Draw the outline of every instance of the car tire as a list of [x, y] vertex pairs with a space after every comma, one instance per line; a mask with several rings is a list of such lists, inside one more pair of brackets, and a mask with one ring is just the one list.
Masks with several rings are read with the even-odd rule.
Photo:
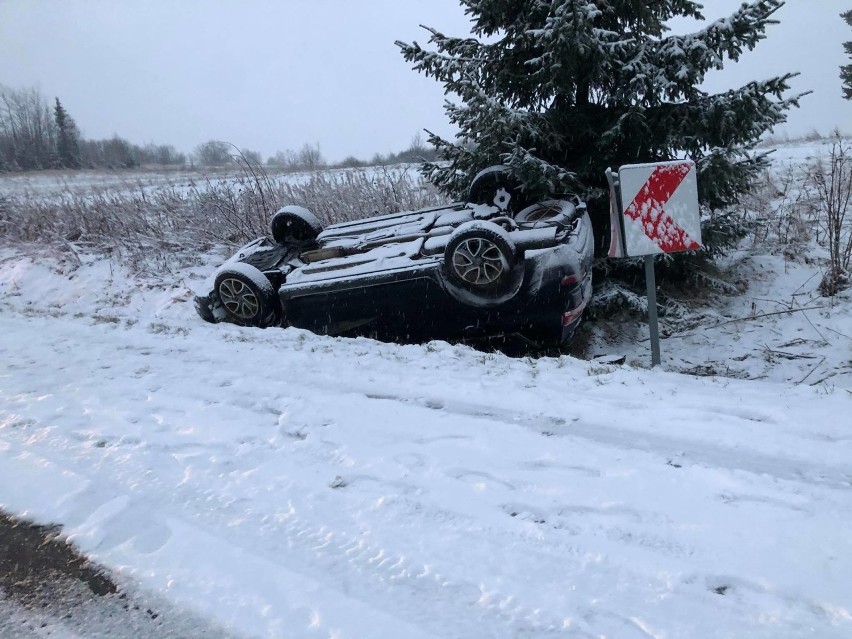
[[564, 217], [561, 205], [550, 203], [541, 203], [527, 207], [517, 213], [514, 217], [515, 222], [519, 224], [527, 224], [546, 225], [550, 222]]
[[513, 214], [526, 206], [520, 183], [512, 177], [507, 167], [500, 165], [495, 165], [480, 171], [473, 179], [469, 190], [468, 201], [474, 204], [482, 204], [496, 207], [509, 214]]
[[220, 299], [227, 320], [236, 324], [263, 328], [280, 324], [282, 312], [280, 300], [274, 288], [268, 279], [260, 270], [246, 263], [236, 262], [225, 267], [216, 275], [214, 288]]
[[502, 227], [486, 221], [475, 221], [461, 225], [449, 238], [444, 255], [444, 267], [447, 278], [453, 284], [469, 291], [482, 294], [496, 296], [504, 293], [511, 278], [511, 273], [516, 263], [518, 256], [517, 248]]
[[315, 242], [318, 236], [323, 230], [322, 224], [308, 209], [297, 206], [287, 206], [278, 210], [270, 220], [270, 229], [273, 240], [280, 245], [293, 244], [310, 244]]

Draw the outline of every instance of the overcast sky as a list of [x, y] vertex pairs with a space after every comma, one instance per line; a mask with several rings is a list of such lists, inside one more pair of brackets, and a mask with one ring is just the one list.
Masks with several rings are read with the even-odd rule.
[[[404, 148], [419, 129], [428, 128], [444, 135], [451, 133], [442, 109], [444, 94], [439, 84], [412, 71], [393, 44], [395, 40], [428, 40], [418, 24], [426, 24], [452, 35], [467, 35], [469, 22], [456, 0], [55, 0], [0, 0], [0, 84], [16, 88], [37, 86], [48, 99], [58, 95], [87, 137], [102, 138], [116, 133], [136, 143], [169, 143], [186, 152], [208, 139], [220, 139], [267, 154], [317, 141], [326, 158], [335, 161], [351, 154], [363, 158]], [[841, 42], [852, 39], [852, 32], [838, 15], [852, 6], [852, 0], [790, 0], [777, 15], [782, 24], [770, 27], [767, 39], [739, 62], [708, 78], [707, 88], [714, 92], [790, 70], [802, 72], [793, 88], [814, 91], [790, 117], [785, 132], [795, 135], [835, 128], [852, 131], [852, 103], [842, 100], [838, 67], [846, 62]], [[706, 18], [715, 19], [733, 11], [741, 0], [706, 0]], [[696, 25], [680, 22], [676, 31], [693, 31]]]

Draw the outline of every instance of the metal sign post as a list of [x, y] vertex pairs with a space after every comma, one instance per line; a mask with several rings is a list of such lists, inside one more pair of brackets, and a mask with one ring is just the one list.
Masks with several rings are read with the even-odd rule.
[[695, 165], [690, 161], [667, 162], [621, 166], [617, 175], [607, 169], [610, 187], [612, 240], [608, 257], [619, 258], [644, 256], [649, 324], [653, 367], [661, 363], [654, 263], [654, 255], [700, 249], [700, 222]]
[[644, 259], [646, 283], [646, 289], [652, 360], [652, 367], [660, 365], [661, 361], [657, 306], [655, 276], [654, 259], [654, 255], [646, 255]]

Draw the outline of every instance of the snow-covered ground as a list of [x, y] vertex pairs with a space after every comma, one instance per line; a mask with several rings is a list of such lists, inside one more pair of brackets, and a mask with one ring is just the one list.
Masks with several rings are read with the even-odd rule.
[[[662, 319], [661, 358], [665, 369], [697, 375], [710, 375], [818, 386], [830, 393], [839, 388], [852, 389], [852, 291], [846, 291], [833, 298], [822, 297], [817, 289], [823, 272], [814, 265], [780, 255], [769, 255], [762, 251], [745, 250], [733, 254], [737, 273], [748, 289], [741, 295], [719, 295], [715, 305], [692, 305], [691, 311], [682, 316]], [[650, 343], [647, 322], [641, 319], [625, 318], [618, 321], [585, 325], [581, 330], [577, 348], [586, 357], [591, 358], [619, 353], [626, 355], [628, 364], [650, 366]]]
[[[118, 262], [85, 256], [79, 268], [45, 253], [7, 249], [0, 252], [0, 509], [41, 522], [56, 522], [80, 549], [113, 570], [119, 583], [151, 593], [240, 637], [547, 637], [668, 638], [687, 637], [844, 638], [852, 636], [852, 363], [852, 301], [848, 294], [822, 309], [752, 318], [789, 299], [801, 306], [829, 304], [815, 295], [817, 266], [748, 253], [755, 274], [746, 297], [730, 299], [688, 335], [673, 336], [663, 341], [664, 370], [646, 370], [647, 344], [637, 326], [593, 344], [594, 354], [625, 353], [634, 365], [614, 366], [571, 358], [513, 359], [444, 343], [404, 346], [322, 337], [294, 329], [260, 330], [200, 322], [191, 305], [191, 293], [211, 267], [193, 267], [156, 280], [133, 278]], [[52, 618], [41, 636], [76, 637], [81, 633]], [[722, 375], [694, 376], [674, 372], [709, 363]]]
[[[104, 169], [75, 171], [69, 170], [38, 171], [19, 173], [0, 174], [0, 195], [19, 196], [36, 195], [40, 197], [58, 196], [63, 193], [85, 193], [95, 189], [122, 189], [130, 191], [142, 189], [148, 191], [165, 188], [184, 190], [197, 187], [203, 190], [207, 182], [216, 183], [235, 179], [239, 172], [232, 168], [211, 168], [194, 170], [182, 168], [108, 170]], [[308, 177], [309, 173], [285, 173], [274, 168], [269, 168], [271, 177], [284, 179], [295, 182], [305, 181]]]
[[[169, 168], [146, 168], [115, 170], [100, 169], [75, 171], [64, 170], [33, 171], [21, 173], [0, 173], [0, 195], [20, 198], [35, 197], [39, 199], [51, 199], [70, 194], [89, 194], [95, 191], [144, 192], [148, 194], [162, 190], [174, 190], [181, 193], [197, 190], [203, 192], [213, 185], [237, 181], [246, 177], [245, 172], [236, 166], [188, 169], [183, 167]], [[316, 171], [291, 171], [278, 167], [264, 167], [261, 172], [274, 183], [284, 183], [293, 185], [304, 184], [317, 175]], [[335, 174], [339, 176], [354, 173], [363, 173], [368, 176], [379, 175], [389, 172], [394, 175], [404, 172], [415, 173], [415, 165], [403, 164], [386, 167], [381, 165], [354, 169], [331, 169], [319, 171], [320, 174]]]

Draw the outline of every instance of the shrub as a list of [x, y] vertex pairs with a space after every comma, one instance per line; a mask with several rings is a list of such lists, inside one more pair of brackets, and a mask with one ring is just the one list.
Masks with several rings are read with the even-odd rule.
[[841, 139], [833, 144], [827, 163], [821, 160], [814, 164], [811, 175], [811, 180], [819, 199], [819, 222], [829, 253], [829, 265], [820, 284], [820, 290], [823, 295], [832, 296], [852, 284], [850, 277], [850, 260], [852, 260], [852, 219], [849, 215], [852, 201], [852, 158], [848, 144]]
[[67, 185], [57, 194], [42, 194], [32, 191], [11, 194], [0, 200], [0, 235], [8, 242], [30, 242], [49, 243], [70, 250], [82, 249], [103, 252], [117, 252], [136, 265], [155, 270], [168, 266], [175, 258], [184, 261], [214, 245], [238, 246], [267, 233], [268, 218], [283, 204], [298, 204], [312, 210], [325, 225], [382, 213], [443, 204], [446, 199], [408, 167], [389, 167], [318, 172], [285, 177], [271, 176], [256, 163], [239, 156], [237, 173], [219, 177], [207, 176], [187, 187], [175, 183], [155, 188], [141, 183], [126, 183], [117, 187], [92, 187], [83, 191]]

